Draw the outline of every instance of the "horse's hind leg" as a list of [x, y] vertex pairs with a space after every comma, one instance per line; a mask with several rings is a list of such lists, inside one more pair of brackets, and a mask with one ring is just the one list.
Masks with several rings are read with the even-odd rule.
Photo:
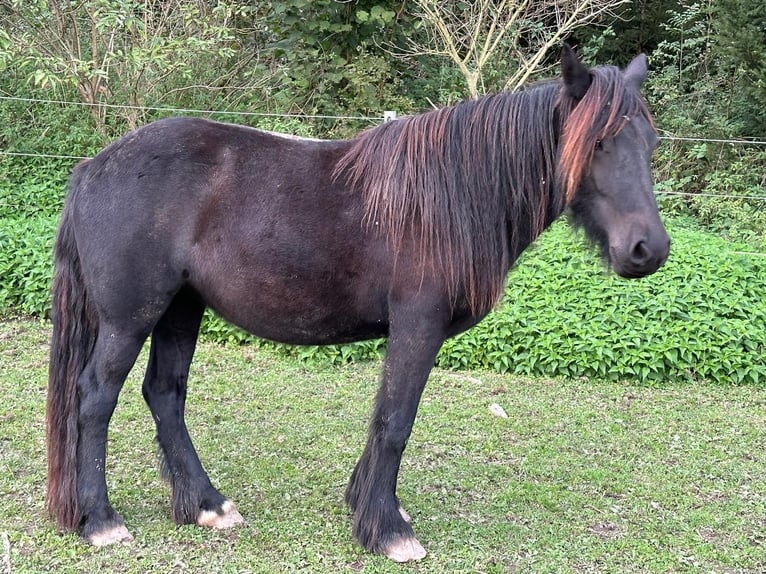
[[157, 428], [157, 441], [160, 449], [162, 474], [170, 481], [172, 492], [172, 513], [174, 521], [179, 524], [195, 524], [216, 528], [226, 528], [244, 521], [233, 504], [214, 488], [201, 464], [186, 427], [184, 413], [189, 368], [194, 354], [199, 327], [205, 307], [191, 291], [183, 290], [176, 295], [168, 309], [153, 330], [149, 362], [142, 389], [144, 398], [149, 406]]
[[105, 475], [105, 466], [108, 425], [117, 403], [118, 395], [130, 370], [134, 363], [146, 337], [115, 328], [107, 322], [102, 321], [91, 357], [77, 381], [77, 391], [79, 398], [79, 411], [77, 421], [79, 436], [76, 448], [77, 472], [76, 485], [80, 519], [78, 527], [82, 538], [95, 545], [104, 545], [132, 539], [120, 516], [112, 507], [108, 499]]

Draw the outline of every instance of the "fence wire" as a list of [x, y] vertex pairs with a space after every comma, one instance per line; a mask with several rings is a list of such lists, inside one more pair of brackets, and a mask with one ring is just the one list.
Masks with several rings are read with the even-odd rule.
[[[240, 111], [130, 105], [80, 102], [61, 100], [0, 95], [0, 101], [10, 101], [37, 104], [93, 107], [97, 106], [109, 109], [139, 110], [163, 112], [175, 114], [227, 115], [245, 117], [262, 117], [307, 120], [319, 119], [328, 120], [383, 122], [387, 120], [391, 112], [385, 112], [379, 116], [302, 114], [296, 114]], [[668, 135], [659, 135], [661, 141], [674, 141], [688, 143], [712, 143], [732, 145], [766, 145], [766, 138], [744, 138], [734, 139]], [[656, 195], [697, 197], [709, 197], [755, 201], [766, 201], [766, 196], [744, 196], [740, 195], [680, 192], [661, 190], [655, 191]], [[82, 160], [91, 158], [83, 156], [0, 150], [0, 156], [8, 156], [50, 159]]]
[[[139, 110], [186, 114], [223, 115], [250, 117], [261, 117], [295, 119], [311, 119], [350, 120], [377, 122], [385, 121], [387, 111], [378, 116], [303, 114], [297, 114], [224, 110], [147, 106], [117, 104], [78, 102], [74, 101], [34, 98], [0, 95], [0, 101], [10, 101], [70, 106], [95, 107], [110, 109]], [[766, 138], [711, 138], [696, 136], [660, 135], [660, 140], [696, 143], [717, 143], [739, 145], [766, 145]]]
[[223, 115], [250, 117], [286, 118], [305, 119], [357, 120], [368, 121], [382, 121], [383, 115], [378, 117], [364, 116], [339, 115], [303, 114], [292, 114], [261, 112], [252, 112], [228, 110], [214, 110], [187, 108], [163, 107], [99, 103], [77, 102], [72, 101], [21, 97], [15, 96], [0, 96], [0, 101], [11, 101], [31, 103], [88, 107], [98, 107], [108, 109], [139, 110], [186, 114]]

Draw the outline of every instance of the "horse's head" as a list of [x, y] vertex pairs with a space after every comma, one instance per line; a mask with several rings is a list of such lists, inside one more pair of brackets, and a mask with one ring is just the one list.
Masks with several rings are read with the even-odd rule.
[[588, 69], [581, 64], [570, 49], [565, 48], [562, 57], [562, 102], [569, 102], [571, 111], [564, 124], [560, 161], [560, 177], [575, 224], [582, 227], [589, 238], [599, 244], [603, 256], [620, 276], [631, 278], [643, 277], [656, 271], [666, 260], [669, 254], [670, 240], [660, 219], [652, 187], [651, 157], [658, 140], [652, 120], [639, 91], [647, 75], [646, 58], [642, 55], [634, 59], [623, 72], [611, 67]]

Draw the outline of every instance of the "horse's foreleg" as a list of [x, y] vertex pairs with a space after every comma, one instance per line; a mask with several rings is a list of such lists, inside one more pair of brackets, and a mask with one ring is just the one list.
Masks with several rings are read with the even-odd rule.
[[396, 496], [397, 478], [402, 455], [411, 432], [421, 395], [439, 349], [444, 339], [443, 332], [438, 322], [414, 312], [408, 316], [402, 313], [399, 321], [392, 320], [382, 380], [370, 426], [367, 444], [351, 478], [345, 498], [354, 513], [354, 535], [365, 548], [400, 562], [420, 559], [427, 554], [415, 536], [407, 514], [401, 507]]
[[163, 475], [170, 482], [172, 493], [172, 517], [177, 524], [195, 524], [215, 528], [228, 528], [244, 521], [232, 502], [228, 500], [214, 488], [200, 461], [187, 430], [184, 415], [188, 374], [195, 348], [200, 324], [204, 311], [204, 306], [192, 296], [181, 291], [175, 298], [168, 309], [153, 330], [149, 361], [142, 389], [143, 394], [155, 421]]
[[110, 324], [102, 324], [90, 360], [78, 379], [79, 408], [77, 422], [79, 433], [76, 458], [77, 462], [76, 488], [80, 519], [79, 529], [82, 537], [90, 543], [99, 546], [132, 539], [121, 517], [112, 507], [108, 498], [105, 474], [108, 425], [117, 403], [118, 395], [143, 343], [142, 338], [110, 329]]

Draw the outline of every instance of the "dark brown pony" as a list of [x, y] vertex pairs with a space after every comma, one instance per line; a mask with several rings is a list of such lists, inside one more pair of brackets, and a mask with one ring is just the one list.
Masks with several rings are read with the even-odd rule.
[[235, 506], [209, 482], [183, 422], [188, 373], [205, 307], [259, 336], [291, 344], [329, 344], [387, 336], [388, 350], [365, 448], [351, 478], [345, 498], [354, 515], [354, 535], [365, 548], [403, 562], [425, 555], [395, 494], [399, 465], [431, 366], [444, 340], [477, 324], [500, 299], [507, 271], [522, 251], [567, 207], [618, 274], [637, 278], [656, 271], [668, 256], [669, 240], [660, 220], [652, 191], [650, 158], [657, 140], [651, 118], [638, 91], [646, 76], [645, 58], [637, 57], [624, 72], [612, 67], [585, 69], [567, 47], [562, 54], [562, 79], [384, 124], [345, 142], [294, 138], [242, 127], [189, 118], [158, 121], [128, 134], [74, 169], [58, 234], [53, 291], [53, 324], [47, 416], [48, 454], [48, 507], [60, 527], [78, 531], [84, 539], [99, 546], [132, 538], [108, 500], [105, 476], [107, 428], [123, 383], [147, 337], [151, 336], [150, 355], [142, 390], [155, 422], [163, 472], [171, 484], [173, 519], [221, 529], [243, 521]]

